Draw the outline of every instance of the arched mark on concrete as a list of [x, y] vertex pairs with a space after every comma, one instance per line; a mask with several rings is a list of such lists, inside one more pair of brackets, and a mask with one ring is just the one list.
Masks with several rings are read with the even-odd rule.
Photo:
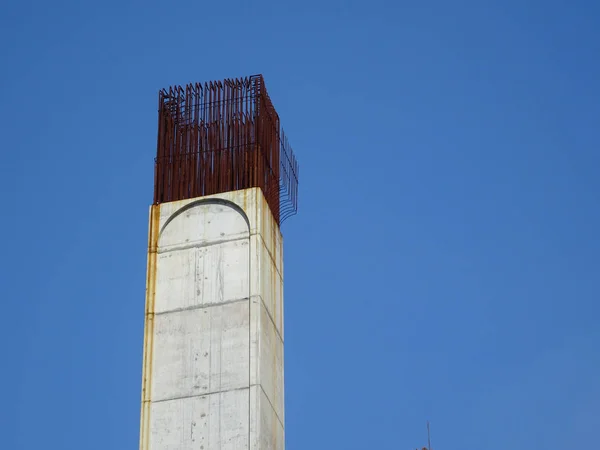
[[248, 231], [250, 231], [250, 224], [249, 219], [244, 210], [240, 206], [233, 202], [228, 200], [217, 198], [213, 198], [211, 199], [200, 199], [192, 202], [184, 206], [178, 210], [169, 217], [165, 223], [161, 228], [158, 236], [159, 240], [163, 232], [170, 223], [177, 217], [181, 214], [190, 209], [197, 206], [202, 205], [206, 205], [215, 204], [229, 207], [233, 209], [240, 214], [245, 221], [248, 227]]

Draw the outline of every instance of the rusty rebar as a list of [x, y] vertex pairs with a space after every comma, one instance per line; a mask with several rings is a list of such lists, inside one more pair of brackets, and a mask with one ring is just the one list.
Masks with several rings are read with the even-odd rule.
[[159, 91], [157, 156], [155, 160], [155, 180], [154, 203], [162, 203], [254, 187], [262, 189], [273, 215], [278, 223], [297, 212], [298, 184], [298, 164], [280, 123], [279, 117], [267, 93], [262, 75], [255, 75], [250, 77], [172, 87]]

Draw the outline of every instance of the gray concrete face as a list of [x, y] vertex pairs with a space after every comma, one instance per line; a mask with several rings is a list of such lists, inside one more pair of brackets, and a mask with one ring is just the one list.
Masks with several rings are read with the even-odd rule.
[[259, 188], [152, 206], [151, 214], [147, 293], [140, 450], [239, 450], [284, 450], [283, 313], [283, 272], [281, 235]]

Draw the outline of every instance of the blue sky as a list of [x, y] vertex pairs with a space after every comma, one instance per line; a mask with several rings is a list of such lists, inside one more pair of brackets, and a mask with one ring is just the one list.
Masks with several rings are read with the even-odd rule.
[[107, 1], [4, 2], [0, 14], [0, 112], [3, 257], [0, 261], [0, 293], [3, 308], [0, 428], [2, 449], [133, 449], [138, 445], [148, 204], [152, 199], [158, 89], [169, 85], [262, 73], [301, 165], [299, 214], [284, 223], [286, 276], [286, 450], [409, 450], [426, 444], [426, 421], [430, 419], [435, 450], [566, 449], [595, 445], [600, 427], [600, 239], [600, 151], [600, 30], [600, 3], [574, 1], [276, 2]]

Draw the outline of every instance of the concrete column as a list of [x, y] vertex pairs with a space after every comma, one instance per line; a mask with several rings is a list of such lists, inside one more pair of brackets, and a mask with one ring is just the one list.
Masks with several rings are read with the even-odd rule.
[[151, 207], [145, 330], [140, 450], [284, 450], [283, 313], [283, 269], [282, 238], [260, 188], [253, 188], [210, 196], [155, 205]]

